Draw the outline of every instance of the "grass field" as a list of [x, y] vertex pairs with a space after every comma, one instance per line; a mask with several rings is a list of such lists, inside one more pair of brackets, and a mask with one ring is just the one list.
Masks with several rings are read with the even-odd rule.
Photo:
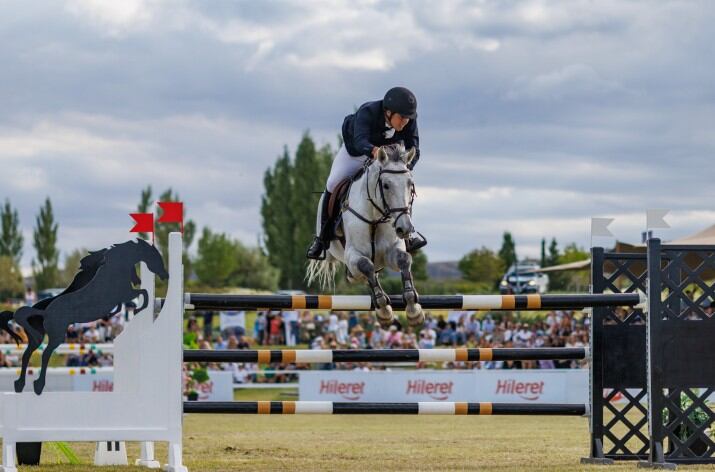
[[[366, 416], [298, 416], [186, 415], [184, 422], [184, 460], [190, 471], [361, 471], [579, 471], [607, 471], [636, 470], [636, 463], [626, 462], [607, 467], [579, 465], [579, 458], [588, 454], [588, 424], [586, 418], [554, 417]], [[25, 470], [67, 472], [91, 470], [94, 444], [72, 444], [83, 465], [56, 464], [67, 461], [48, 444], [43, 451], [43, 466]], [[236, 400], [280, 400], [288, 392], [282, 389], [237, 391]], [[104, 467], [101, 472], [139, 471], [146, 470], [138, 467]], [[128, 444], [130, 462], [139, 456], [138, 444]], [[157, 444], [157, 459], [164, 461], [166, 452], [165, 444]], [[715, 470], [715, 466], [681, 467], [680, 470]]]

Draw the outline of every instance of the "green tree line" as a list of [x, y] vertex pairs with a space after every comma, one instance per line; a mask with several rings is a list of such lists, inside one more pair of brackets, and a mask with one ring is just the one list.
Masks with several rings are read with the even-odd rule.
[[[189, 217], [186, 204], [184, 219], [184, 261], [187, 283], [211, 289], [241, 287], [265, 290], [288, 289], [306, 289], [304, 277], [306, 265], [305, 250], [314, 234], [317, 205], [335, 153], [330, 145], [317, 146], [309, 133], [305, 132], [292, 156], [287, 146], [263, 176], [264, 186], [260, 209], [263, 230], [258, 247], [251, 247], [225, 233], [216, 232], [207, 226], [198, 231], [196, 223]], [[457, 263], [463, 280], [451, 281], [429, 281], [427, 275], [427, 258], [421, 250], [414, 256], [413, 272], [422, 293], [475, 292], [489, 292], [495, 289], [507, 268], [518, 260], [515, 240], [510, 232], [504, 232], [501, 246], [497, 252], [482, 246], [464, 255]], [[79, 267], [79, 261], [88, 251], [80, 247], [65, 255], [62, 268], [57, 243], [59, 225], [55, 218], [51, 200], [47, 197], [35, 217], [31, 241], [36, 254], [32, 259], [33, 280], [36, 290], [67, 286]], [[22, 255], [24, 240], [17, 211], [7, 199], [0, 208], [0, 299], [23, 296], [24, 284], [19, 265]], [[552, 238], [549, 245], [544, 238], [541, 244], [541, 267], [587, 259], [589, 254], [572, 243], [560, 250], [556, 239]], [[150, 185], [139, 194], [138, 212], [151, 212], [155, 201], [181, 201], [180, 195], [170, 188], [156, 194]], [[550, 274], [550, 290], [566, 290], [588, 284], [588, 274]], [[168, 234], [179, 229], [178, 224], [158, 224], [155, 228], [156, 243], [166, 258]], [[387, 273], [382, 276], [384, 287], [390, 292], [399, 293], [401, 285], [400, 275]], [[349, 287], [342, 276], [338, 278], [336, 291], [347, 293], [364, 292], [364, 287]], [[196, 255], [188, 255], [195, 241]], [[141, 238], [150, 239], [150, 234], [139, 234]]]

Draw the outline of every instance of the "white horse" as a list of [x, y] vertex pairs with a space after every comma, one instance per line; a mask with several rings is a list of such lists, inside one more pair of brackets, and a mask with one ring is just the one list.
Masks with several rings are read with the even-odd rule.
[[[309, 284], [317, 280], [324, 289], [332, 284], [339, 262], [347, 265], [349, 282], [366, 281], [369, 286], [378, 322], [386, 329], [395, 319], [389, 298], [380, 285], [377, 272], [384, 266], [401, 273], [407, 320], [411, 326], [423, 325], [424, 316], [413, 281], [411, 270], [412, 256], [406, 252], [404, 240], [414, 231], [411, 219], [411, 208], [415, 193], [411, 170], [407, 167], [415, 155], [415, 148], [406, 151], [402, 145], [388, 145], [380, 148], [377, 157], [351, 185], [347, 199], [342, 209], [342, 227], [345, 238], [345, 248], [338, 239], [331, 241], [325, 260], [313, 260], [309, 263], [307, 277]], [[321, 223], [318, 217], [318, 231]]]

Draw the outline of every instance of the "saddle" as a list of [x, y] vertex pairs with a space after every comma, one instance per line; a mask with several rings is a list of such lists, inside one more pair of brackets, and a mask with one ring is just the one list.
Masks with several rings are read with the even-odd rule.
[[345, 179], [340, 182], [332, 193], [328, 201], [327, 214], [328, 221], [330, 222], [326, 236], [328, 240], [340, 240], [344, 247], [345, 239], [342, 224], [342, 210], [347, 200], [352, 184], [362, 176], [365, 168], [364, 167], [355, 175]]
[[330, 240], [339, 239], [344, 244], [344, 234], [342, 226], [342, 209], [347, 199], [353, 178], [346, 178], [337, 185], [328, 202], [327, 211], [327, 218], [330, 223], [328, 226], [328, 234], [325, 236]]

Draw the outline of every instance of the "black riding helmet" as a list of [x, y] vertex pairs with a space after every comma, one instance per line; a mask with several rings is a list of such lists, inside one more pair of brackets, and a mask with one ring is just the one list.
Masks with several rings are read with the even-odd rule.
[[383, 108], [399, 114], [405, 118], [416, 119], [417, 115], [416, 111], [417, 107], [417, 103], [415, 95], [408, 89], [404, 87], [394, 87], [387, 91], [383, 100]]

